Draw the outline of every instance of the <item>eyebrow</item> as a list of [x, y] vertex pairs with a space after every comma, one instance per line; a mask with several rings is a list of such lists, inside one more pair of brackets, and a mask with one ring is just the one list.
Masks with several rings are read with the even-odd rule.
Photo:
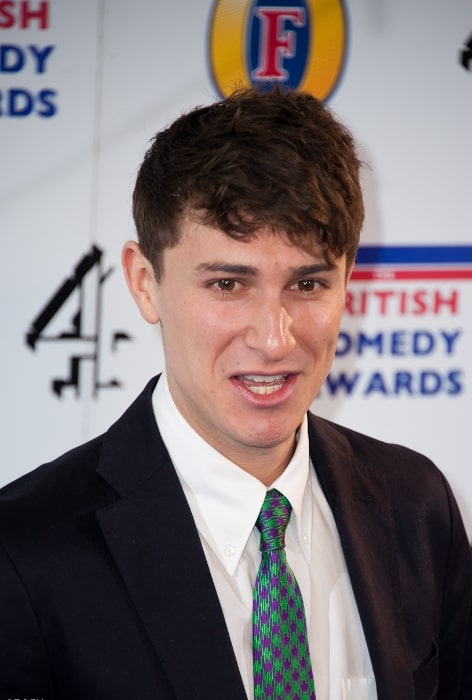
[[297, 277], [302, 277], [309, 276], [313, 274], [317, 274], [321, 272], [329, 272], [338, 268], [336, 264], [323, 261], [323, 262], [311, 264], [294, 268], [292, 268], [292, 273]]
[[250, 276], [255, 276], [257, 272], [256, 268], [248, 265], [236, 264], [232, 264], [220, 262], [214, 262], [212, 263], [203, 263], [197, 266], [195, 271], [198, 273], [213, 272], [217, 272]]
[[[249, 265], [237, 264], [231, 264], [217, 261], [210, 263], [202, 263], [194, 270], [198, 273], [215, 272], [228, 274], [250, 276], [256, 276], [258, 272], [257, 268]], [[303, 277], [322, 272], [328, 272], [337, 268], [337, 265], [323, 261], [324, 262], [315, 263], [293, 268], [290, 271], [293, 276], [298, 277]]]

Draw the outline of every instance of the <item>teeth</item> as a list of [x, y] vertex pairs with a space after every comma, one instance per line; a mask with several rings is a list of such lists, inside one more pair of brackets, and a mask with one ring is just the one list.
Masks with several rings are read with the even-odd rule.
[[286, 374], [279, 374], [275, 375], [245, 375], [240, 377], [240, 379], [252, 393], [260, 395], [268, 395], [278, 391], [282, 388], [284, 382], [288, 375]]
[[268, 395], [276, 392], [282, 388], [282, 384], [275, 385], [256, 386], [252, 385], [247, 387], [251, 393], [262, 395]]
[[269, 384], [273, 382], [281, 382], [286, 378], [287, 374], [278, 374], [276, 375], [246, 375], [242, 378], [247, 380], [261, 383], [265, 383]]

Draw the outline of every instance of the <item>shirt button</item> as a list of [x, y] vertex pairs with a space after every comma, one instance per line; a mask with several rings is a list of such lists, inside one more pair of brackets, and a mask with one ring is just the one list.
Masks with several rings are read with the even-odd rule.
[[302, 538], [304, 544], [309, 544], [310, 539], [307, 533], [303, 533]]
[[234, 547], [232, 545], [228, 544], [224, 546], [224, 554], [229, 557], [234, 555], [236, 551]]

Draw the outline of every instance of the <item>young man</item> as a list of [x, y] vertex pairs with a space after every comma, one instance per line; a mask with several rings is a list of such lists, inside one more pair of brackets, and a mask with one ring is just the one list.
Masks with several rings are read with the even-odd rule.
[[[109, 432], [5, 488], [0, 496], [0, 696], [107, 700], [293, 698], [328, 700], [453, 700], [467, 697], [472, 665], [465, 658], [465, 644], [470, 633], [472, 577], [469, 547], [457, 506], [443, 475], [425, 458], [402, 447], [388, 445], [315, 417], [308, 412], [330, 368], [363, 218], [358, 159], [351, 136], [323, 105], [307, 94], [243, 90], [220, 102], [185, 114], [156, 136], [140, 169], [134, 195], [134, 212], [139, 241], [125, 244], [122, 260], [128, 285], [144, 319], [161, 327], [166, 366]], [[277, 503], [266, 518], [265, 503], [275, 496]], [[289, 517], [284, 542], [277, 529]], [[266, 540], [264, 519], [271, 521], [271, 540]]]

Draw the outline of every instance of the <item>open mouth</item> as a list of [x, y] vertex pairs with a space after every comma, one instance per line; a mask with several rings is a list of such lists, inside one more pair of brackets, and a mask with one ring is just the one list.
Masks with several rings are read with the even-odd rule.
[[263, 375], [257, 375], [242, 375], [238, 376], [238, 380], [252, 393], [260, 395], [268, 395], [277, 392], [283, 387], [288, 375], [289, 374]]

